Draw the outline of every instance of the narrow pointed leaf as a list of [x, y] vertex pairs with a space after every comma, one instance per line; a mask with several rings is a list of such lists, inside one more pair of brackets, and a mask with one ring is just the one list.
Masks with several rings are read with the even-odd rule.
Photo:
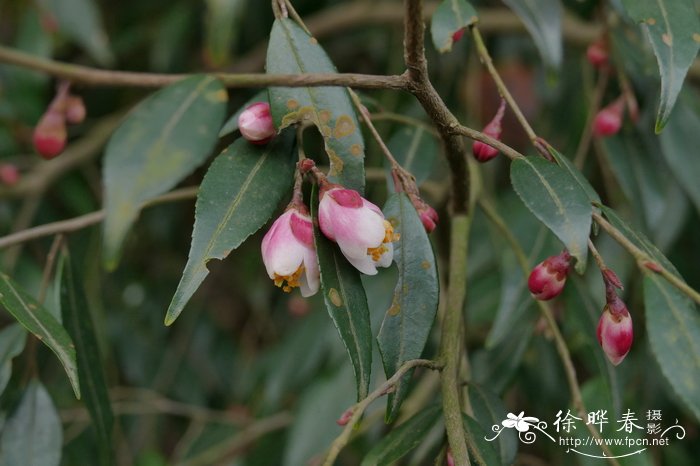
[[224, 115], [228, 95], [220, 81], [213, 77], [198, 75], [178, 82], [153, 94], [132, 111], [112, 136], [107, 146], [104, 163], [105, 205], [106, 216], [103, 229], [105, 248], [105, 264], [109, 269], [116, 266], [122, 244], [129, 229], [138, 216], [141, 204], [169, 190], [205, 161], [215, 143]]
[[370, 379], [372, 358], [372, 334], [366, 295], [360, 277], [360, 273], [347, 261], [338, 248], [322, 234], [318, 226], [318, 195], [316, 185], [312, 197], [312, 214], [314, 222], [314, 237], [319, 263], [321, 287], [326, 308], [333, 321], [348, 352], [355, 372], [358, 400], [365, 398], [368, 393]]
[[388, 433], [383, 439], [372, 448], [362, 461], [361, 466], [384, 466], [396, 464], [397, 461], [414, 449], [423, 441], [428, 433], [435, 425], [440, 417], [440, 409], [439, 405], [433, 405], [421, 411]]
[[445, 53], [451, 51], [454, 41], [452, 36], [460, 30], [473, 24], [478, 21], [477, 12], [470, 3], [465, 0], [443, 0], [436, 9], [431, 19], [431, 30], [432, 40], [435, 47], [440, 53]]
[[592, 206], [587, 192], [566, 169], [539, 157], [528, 157], [515, 159], [511, 165], [510, 175], [514, 189], [532, 213], [550, 229], [567, 247], [571, 255], [577, 259], [576, 270], [581, 274], [585, 269], [588, 249], [587, 242], [591, 225]]
[[647, 270], [644, 279], [644, 296], [646, 316], [646, 325], [652, 352], [668, 382], [696, 419], [700, 421], [700, 314], [694, 303], [686, 296], [662, 277]]
[[600, 204], [601, 202], [599, 195], [591, 185], [589, 181], [585, 177], [568, 158], [550, 146], [548, 150], [559, 166], [565, 169], [582, 189], [585, 191], [591, 203]]
[[661, 132], [667, 122], [682, 86], [684, 79], [700, 48], [700, 18], [694, 4], [693, 0], [621, 0], [629, 16], [636, 21], [642, 24], [642, 28], [646, 31], [658, 63], [661, 79], [661, 88], [660, 99], [655, 128], [657, 133]]
[[64, 328], [47, 310], [38, 303], [5, 274], [0, 272], [0, 303], [17, 321], [46, 345], [55, 353], [66, 372], [76, 396], [80, 399], [80, 389], [76, 359], [75, 348], [71, 338]]
[[13, 324], [3, 328], [0, 332], [0, 395], [4, 391], [11, 376], [12, 366], [12, 359], [20, 354], [24, 350], [26, 339], [26, 331], [20, 324]]
[[[421, 126], [404, 126], [395, 132], [388, 141], [387, 145], [394, 156], [401, 166], [412, 174], [415, 178], [418, 185], [422, 184], [426, 180], [430, 177], [434, 167], [436, 158], [439, 152], [437, 141], [434, 135]], [[394, 191], [391, 176], [387, 176], [387, 180], [390, 184], [390, 192]], [[391, 167], [387, 167], [388, 174]]]
[[35, 380], [29, 384], [18, 407], [4, 426], [0, 440], [0, 466], [59, 466], [61, 458], [63, 437], [62, 425], [55, 407], [48, 393], [43, 385]]
[[100, 350], [90, 309], [88, 307], [83, 286], [83, 279], [79, 274], [69, 254], [65, 252], [62, 258], [63, 271], [61, 285], [61, 310], [63, 321], [76, 346], [78, 372], [82, 385], [85, 403], [92, 419], [97, 435], [100, 458], [100, 464], [107, 465], [112, 464], [113, 458], [113, 452], [111, 439], [114, 420], [103, 369], [103, 361], [100, 355]]
[[165, 325], [172, 324], [208, 274], [207, 262], [213, 259], [223, 259], [266, 223], [285, 196], [289, 194], [293, 179], [295, 155], [294, 149], [295, 135], [294, 131], [285, 131], [266, 146], [253, 145], [241, 137], [220, 154], [211, 165], [201, 184], [196, 204], [195, 221], [188, 261], [165, 318]]
[[[414, 207], [405, 193], [396, 193], [389, 198], [384, 209], [385, 216], [400, 236], [394, 243], [394, 257], [398, 270], [398, 280], [394, 290], [391, 306], [387, 310], [377, 338], [386, 377], [390, 377], [406, 362], [420, 357], [429, 336], [438, 306], [439, 288], [436, 262], [429, 238]], [[398, 415], [400, 407], [407, 394], [412, 371], [402, 378], [388, 399], [386, 420], [390, 422]]]
[[[346, 88], [338, 87], [302, 87], [298, 88], [278, 87], [270, 87], [269, 94], [272, 115], [276, 128], [281, 129], [298, 122], [305, 121], [314, 123], [323, 137], [331, 168], [330, 173], [331, 180], [362, 193], [364, 186], [364, 143], [355, 112]], [[333, 64], [315, 38], [311, 37], [291, 19], [282, 18], [275, 20], [271, 33], [267, 54], [267, 73], [293, 74], [312, 73], [333, 73], [337, 72]]]
[[521, 20], [532, 37], [546, 65], [553, 68], [559, 68], [561, 64], [563, 55], [562, 46], [562, 21], [563, 11], [560, 0], [502, 0], [505, 4], [515, 12]]
[[474, 418], [465, 414], [462, 414], [463, 423], [467, 440], [468, 450], [471, 464], [482, 466], [491, 466], [501, 464], [507, 464], [500, 462], [496, 444], [488, 441], [485, 439], [492, 437], [493, 432], [485, 430]]
[[[500, 425], [502, 421], [507, 418], [507, 411], [501, 399], [495, 394], [486, 388], [482, 386], [471, 383], [469, 385], [468, 395], [474, 414], [474, 419], [478, 421], [480, 425], [485, 432], [490, 433], [493, 425]], [[514, 429], [505, 429], [492, 444], [500, 460], [497, 464], [506, 465], [514, 464], [518, 448], [518, 441]]]

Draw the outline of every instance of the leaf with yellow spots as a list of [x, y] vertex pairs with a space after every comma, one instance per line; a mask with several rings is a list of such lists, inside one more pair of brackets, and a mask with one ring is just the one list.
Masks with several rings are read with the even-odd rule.
[[[339, 183], [362, 193], [364, 188], [364, 143], [355, 111], [346, 89], [339, 87], [270, 87], [269, 92], [271, 111], [275, 125], [279, 129], [301, 122], [313, 123], [318, 129], [324, 140], [325, 149], [329, 157], [331, 181]], [[271, 33], [267, 54], [267, 63], [266, 68], [268, 73], [291, 74], [314, 73], [336, 73], [336, 69], [322, 47], [292, 20], [284, 18], [275, 20]]]
[[131, 226], [137, 218], [143, 203], [169, 190], [206, 160], [215, 144], [225, 113], [227, 97], [223, 84], [213, 76], [197, 75], [175, 83], [157, 92], [139, 104], [128, 116], [112, 136], [107, 146], [104, 162], [103, 175], [105, 190], [104, 255], [105, 265], [110, 269], [116, 266], [123, 242]]
[[314, 226], [314, 239], [318, 257], [322, 292], [326, 308], [338, 331], [351, 359], [356, 379], [358, 400], [365, 398], [368, 393], [372, 362], [372, 334], [366, 294], [359, 273], [345, 258], [337, 247], [321, 233], [318, 224], [318, 196], [316, 184], [312, 193], [311, 210]]
[[640, 24], [647, 33], [658, 62], [661, 80], [661, 92], [655, 129], [658, 134], [667, 122], [678, 96], [688, 70], [700, 49], [700, 18], [695, 8], [693, 0], [623, 0], [623, 4], [629, 16]]
[[[420, 358], [430, 333], [437, 309], [439, 294], [439, 285], [435, 257], [426, 231], [413, 205], [405, 193], [395, 193], [388, 200], [384, 208], [384, 214], [395, 229], [394, 257], [398, 270], [398, 280], [394, 290], [392, 302], [384, 317], [377, 339], [386, 377], [390, 377], [407, 361]], [[391, 422], [396, 416], [407, 393], [412, 372], [408, 372], [397, 385], [396, 390], [388, 396], [386, 418], [387, 422]]]

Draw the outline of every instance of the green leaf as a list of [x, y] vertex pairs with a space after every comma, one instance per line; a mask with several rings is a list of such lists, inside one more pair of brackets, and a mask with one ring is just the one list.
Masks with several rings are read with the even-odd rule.
[[0, 332], [0, 395], [4, 391], [11, 377], [12, 365], [11, 360], [22, 352], [25, 346], [26, 338], [26, 332], [22, 326], [18, 324], [13, 324], [3, 328]]
[[0, 273], [0, 304], [23, 326], [45, 344], [54, 352], [65, 369], [76, 396], [80, 399], [80, 388], [76, 360], [75, 348], [69, 335], [57, 320], [43, 307], [24, 291], [4, 273]]
[[328, 312], [331, 317], [350, 356], [355, 373], [357, 389], [357, 400], [367, 397], [370, 380], [372, 357], [372, 335], [369, 314], [365, 292], [360, 277], [360, 273], [347, 261], [338, 248], [322, 234], [318, 226], [318, 192], [315, 184], [312, 196], [312, 215], [314, 223], [314, 238], [319, 262], [321, 286], [325, 304]]
[[697, 211], [700, 212], [700, 170], [700, 166], [697, 162], [697, 149], [700, 145], [700, 115], [682, 99], [677, 103], [675, 111], [669, 120], [664, 132], [660, 136], [662, 153], [675, 178], [693, 202]]
[[552, 146], [548, 146], [548, 150], [559, 166], [565, 169], [582, 189], [585, 191], [591, 203], [600, 204], [601, 202], [599, 195], [585, 177], [568, 158], [559, 152]]
[[588, 248], [587, 243], [591, 225], [592, 207], [588, 195], [584, 189], [566, 169], [538, 157], [528, 157], [515, 159], [510, 166], [511, 181], [515, 190], [526, 205], [540, 221], [544, 223], [567, 247], [571, 255], [577, 259], [576, 269], [580, 274], [585, 270]]
[[42, 9], [50, 14], [57, 23], [59, 32], [72, 39], [87, 51], [93, 59], [103, 66], [108, 66], [114, 63], [114, 57], [110, 49], [108, 38], [103, 27], [100, 12], [94, 0], [39, 0]]
[[498, 454], [494, 443], [487, 441], [486, 438], [493, 436], [491, 431], [486, 431], [475, 419], [465, 414], [462, 414], [463, 423], [467, 440], [467, 444], [470, 457], [472, 464], [480, 466], [492, 466], [502, 464], [509, 464], [500, 462]]
[[363, 460], [360, 466], [378, 466], [393, 465], [401, 458], [417, 447], [425, 438], [428, 433], [437, 422], [440, 417], [441, 410], [439, 405], [433, 405], [419, 412], [395, 428], [370, 450]]
[[538, 49], [543, 60], [548, 67], [558, 69], [561, 64], [563, 55], [562, 48], [562, 22], [563, 10], [559, 0], [502, 0], [505, 4], [515, 12], [521, 20], [532, 37]]
[[107, 465], [113, 463], [113, 454], [111, 438], [114, 420], [103, 369], [103, 361], [100, 355], [100, 350], [91, 313], [86, 300], [83, 277], [79, 276], [76, 267], [68, 253], [65, 249], [61, 259], [62, 265], [61, 298], [61, 311], [64, 323], [75, 344], [77, 356], [78, 373], [83, 389], [85, 402], [97, 433], [100, 464]]
[[[388, 147], [400, 165], [414, 176], [418, 185], [422, 184], [431, 175], [439, 149], [435, 138], [431, 133], [421, 126], [403, 126], [391, 136], [387, 143]], [[391, 181], [390, 175], [386, 180]], [[393, 192], [393, 183], [390, 188]]]
[[[388, 200], [384, 209], [385, 216], [400, 236], [394, 243], [394, 257], [398, 270], [398, 280], [395, 287], [391, 305], [386, 313], [377, 338], [386, 376], [390, 377], [406, 362], [420, 357], [427, 341], [437, 310], [439, 295], [439, 285], [435, 258], [429, 238], [413, 205], [405, 193], [395, 193]], [[397, 385], [395, 392], [389, 395], [387, 407], [387, 422], [391, 422], [398, 415], [400, 407], [408, 392], [412, 371], [405, 375]]]
[[655, 128], [659, 134], [667, 122], [677, 98], [688, 70], [700, 49], [700, 20], [692, 0], [621, 0], [629, 16], [636, 21], [642, 23], [642, 28], [646, 30], [658, 63], [661, 79], [661, 93]]
[[238, 120], [242, 112], [249, 106], [257, 102], [269, 102], [267, 89], [258, 92], [242, 105], [223, 125], [219, 133], [219, 137], [222, 137], [232, 133], [238, 129]]
[[[346, 89], [339, 87], [270, 87], [269, 94], [272, 117], [277, 128], [281, 129], [298, 122], [309, 121], [315, 124], [323, 137], [331, 168], [329, 174], [332, 181], [363, 193], [364, 186], [364, 143], [355, 112]], [[271, 33], [267, 54], [267, 73], [293, 74], [312, 73], [336, 73], [336, 69], [316, 40], [305, 32], [291, 19], [284, 18], [275, 20]]]
[[62, 425], [55, 407], [44, 386], [34, 379], [28, 386], [17, 409], [3, 427], [0, 442], [0, 466], [59, 466], [61, 458], [63, 437]]
[[453, 44], [453, 34], [462, 29], [478, 22], [477, 12], [470, 3], [464, 0], [443, 0], [436, 9], [431, 19], [431, 30], [432, 40], [435, 47], [440, 53], [445, 53], [451, 51]]
[[646, 317], [646, 326], [652, 351], [666, 379], [684, 403], [693, 413], [696, 419], [700, 421], [700, 315], [694, 303], [686, 296], [662, 277], [646, 270], [644, 280], [644, 294]]
[[205, 30], [204, 45], [205, 59], [208, 66], [215, 69], [228, 65], [232, 57], [240, 31], [241, 21], [244, 17], [246, 2], [242, 0], [206, 0]]
[[[470, 383], [468, 394], [471, 406], [474, 414], [474, 418], [485, 432], [490, 433], [493, 425], [500, 425], [502, 421], [507, 418], [507, 411], [501, 399], [494, 393], [479, 385]], [[518, 440], [514, 430], [510, 429], [505, 429], [492, 444], [499, 457], [499, 462], [494, 464], [509, 465], [514, 463], [518, 448]]]
[[166, 326], [172, 324], [208, 274], [207, 262], [212, 259], [223, 259], [266, 223], [285, 196], [289, 193], [293, 180], [295, 153], [294, 147], [296, 138], [294, 131], [285, 131], [266, 146], [253, 145], [241, 137], [220, 154], [211, 165], [201, 184], [196, 204], [195, 221], [188, 261], [177, 289], [168, 309], [165, 319]]
[[195, 168], [204, 162], [216, 142], [219, 129], [223, 120], [227, 99], [227, 94], [221, 82], [214, 77], [198, 75], [185, 79], [155, 93], [144, 101], [132, 112], [115, 132], [107, 145], [104, 163], [105, 205], [106, 216], [103, 228], [105, 248], [105, 263], [108, 268], [114, 268], [117, 263], [120, 249], [128, 230], [136, 219], [143, 203], [171, 189]]

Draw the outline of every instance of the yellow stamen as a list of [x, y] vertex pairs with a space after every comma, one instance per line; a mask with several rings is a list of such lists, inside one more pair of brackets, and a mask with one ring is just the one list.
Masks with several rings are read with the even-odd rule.
[[301, 276], [304, 271], [304, 266], [302, 263], [294, 273], [290, 275], [286, 275], [282, 276], [275, 273], [273, 280], [276, 286], [282, 288], [282, 290], [288, 293], [292, 291], [292, 289], [300, 286], [299, 280]]
[[381, 257], [388, 249], [384, 244], [389, 243], [396, 241], [400, 238], [400, 234], [394, 232], [392, 225], [388, 221], [384, 220], [383, 222], [385, 229], [385, 236], [382, 242], [378, 247], [372, 248], [367, 248], [367, 254], [371, 256], [373, 261], [378, 261]]

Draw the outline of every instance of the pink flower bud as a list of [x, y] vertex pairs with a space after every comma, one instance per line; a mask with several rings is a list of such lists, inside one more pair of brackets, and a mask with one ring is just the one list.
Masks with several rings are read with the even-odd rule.
[[[486, 126], [482, 132], [487, 135], [495, 139], [500, 140], [502, 129], [502, 125], [501, 125], [505, 110], [506, 100], [502, 99], [496, 114], [491, 121]], [[480, 141], [475, 141], [473, 144], [473, 156], [480, 162], [486, 162], [498, 155], [499, 150]]]
[[354, 413], [354, 412], [353, 408], [350, 408], [343, 412], [343, 413], [340, 417], [340, 418], [336, 420], [336, 422], [339, 426], [343, 426], [347, 425], [350, 420], [351, 420]]
[[462, 28], [453, 33], [452, 38], [453, 43], [455, 43], [459, 41], [463, 36], [465, 31], [465, 28]]
[[586, 54], [588, 61], [596, 68], [600, 68], [607, 65], [609, 57], [607, 47], [605, 42], [601, 39], [589, 45], [587, 49]]
[[65, 105], [65, 116], [67, 121], [72, 124], [78, 124], [85, 120], [86, 113], [86, 109], [82, 98], [78, 96], [71, 95], [66, 98]]
[[3, 163], [4, 164], [0, 164], [0, 183], [10, 186], [14, 185], [19, 182], [20, 176], [19, 170], [16, 165]]
[[65, 148], [67, 139], [67, 133], [64, 114], [50, 109], [44, 114], [35, 128], [33, 135], [33, 143], [36, 151], [44, 158], [48, 160], [53, 158], [60, 154]]
[[570, 257], [568, 251], [564, 250], [561, 254], [549, 257], [536, 266], [532, 271], [528, 280], [528, 286], [533, 297], [539, 300], [549, 300], [559, 295], [563, 289], [569, 269]]
[[631, 347], [633, 339], [633, 328], [631, 316], [623, 302], [618, 297], [615, 303], [610, 303], [605, 306], [597, 327], [597, 338], [607, 357], [613, 365], [617, 365], [625, 358]]
[[290, 207], [274, 223], [263, 239], [261, 246], [263, 261], [269, 276], [275, 284], [286, 292], [290, 292], [295, 287], [299, 286], [302, 296], [307, 297], [318, 292], [320, 280], [318, 261], [313, 241], [313, 229], [310, 216], [295, 207]]
[[622, 126], [622, 121], [624, 109], [624, 101], [622, 98], [618, 98], [612, 103], [599, 111], [594, 120], [593, 125], [593, 131], [594, 135], [601, 137], [611, 136], [619, 132]]
[[257, 145], [263, 145], [268, 143], [276, 133], [273, 123], [269, 104], [265, 102], [257, 102], [247, 107], [240, 115], [238, 121], [239, 129], [243, 137], [250, 142]]
[[455, 466], [455, 462], [450, 448], [448, 447], [447, 451], [446, 452], [446, 462], [447, 466]]
[[418, 211], [420, 219], [427, 232], [430, 233], [436, 228], [439, 218], [437, 213], [430, 205], [424, 204]]
[[330, 185], [330, 187], [322, 190], [319, 206], [319, 226], [324, 235], [337, 243], [346, 259], [361, 272], [372, 276], [377, 273], [376, 267], [389, 267], [393, 259], [393, 243], [398, 237], [393, 231], [392, 227], [378, 207], [360, 196], [357, 191], [343, 188], [337, 185]]

